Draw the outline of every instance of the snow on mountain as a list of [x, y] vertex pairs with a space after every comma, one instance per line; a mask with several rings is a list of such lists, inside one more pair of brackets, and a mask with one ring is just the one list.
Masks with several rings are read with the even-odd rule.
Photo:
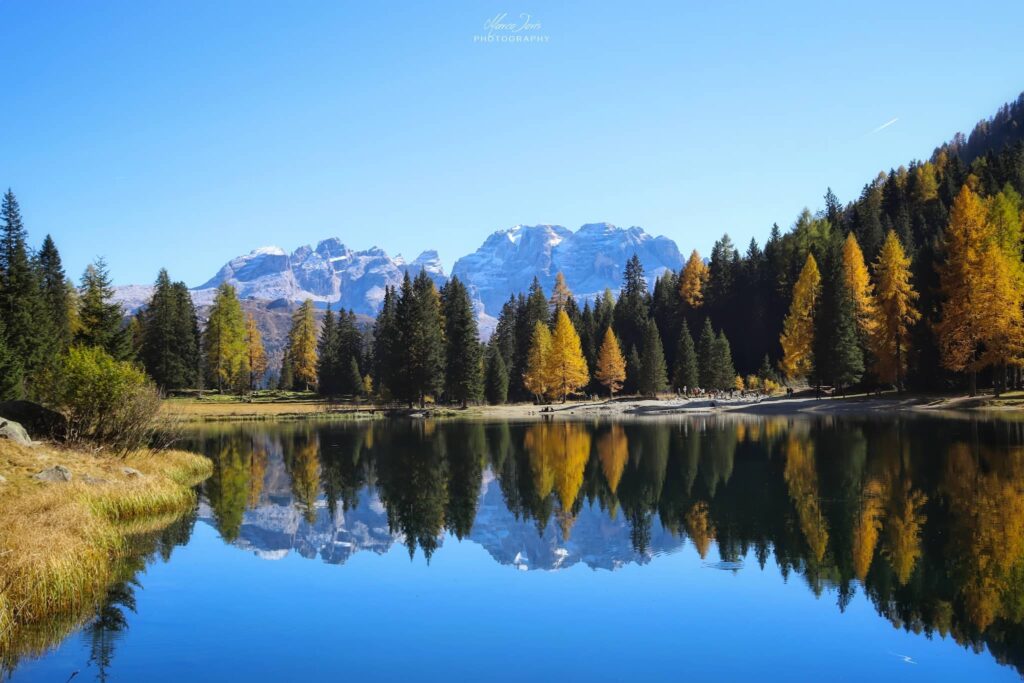
[[[476, 251], [459, 259], [452, 270], [471, 290], [483, 337], [489, 336], [504, 301], [512, 294], [527, 291], [535, 275], [548, 293], [559, 270], [580, 302], [596, 298], [608, 287], [617, 295], [626, 261], [636, 252], [642, 263], [650, 285], [667, 269], [679, 270], [684, 262], [675, 243], [667, 237], [650, 235], [638, 227], [622, 228], [606, 223], [587, 224], [574, 231], [558, 225], [517, 226], [492, 233]], [[413, 276], [423, 268], [439, 287], [448, 279], [437, 252], [429, 249], [408, 263], [400, 254], [392, 257], [376, 246], [359, 252], [346, 247], [337, 237], [320, 241], [315, 247], [303, 246], [290, 253], [276, 246], [264, 246], [228, 261], [211, 279], [191, 291], [198, 307], [211, 304], [217, 287], [226, 281], [234, 286], [242, 299], [296, 304], [306, 299], [373, 317], [379, 310], [387, 285], [399, 286], [406, 270]], [[153, 293], [150, 286], [134, 285], [116, 288], [115, 297], [130, 314], [145, 304]]]
[[552, 225], [518, 226], [493, 233], [477, 251], [460, 259], [455, 263], [452, 273], [468, 284], [485, 314], [496, 316], [509, 295], [527, 291], [535, 275], [546, 291], [550, 291], [557, 273], [562, 271], [568, 285], [579, 301], [592, 300], [608, 288], [617, 294], [626, 262], [635, 253], [640, 257], [650, 286], [669, 268], [676, 270], [682, 268], [683, 260], [675, 243], [670, 238], [651, 236], [639, 227], [622, 228], [606, 223], [586, 224], [574, 233], [565, 227]]

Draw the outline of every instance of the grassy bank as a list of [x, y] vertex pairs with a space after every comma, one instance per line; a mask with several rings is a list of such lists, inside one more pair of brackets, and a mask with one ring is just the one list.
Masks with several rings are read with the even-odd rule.
[[[211, 463], [204, 457], [180, 451], [139, 452], [124, 459], [98, 457], [82, 452], [39, 445], [31, 448], [0, 440], [0, 474], [6, 481], [0, 485], [0, 653], [44, 648], [80, 623], [103, 598], [109, 585], [120, 579], [124, 562], [136, 552], [136, 536], [168, 526], [195, 504], [194, 485], [211, 475]], [[32, 475], [56, 465], [66, 467], [72, 474], [71, 482], [41, 482]]]

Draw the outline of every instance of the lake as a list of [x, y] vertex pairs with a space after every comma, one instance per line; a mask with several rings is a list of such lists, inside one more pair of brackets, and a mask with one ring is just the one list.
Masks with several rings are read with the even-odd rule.
[[707, 415], [665, 421], [517, 423], [390, 421], [356, 424], [300, 422], [211, 425], [186, 433], [182, 446], [208, 454], [216, 464], [193, 513], [140, 544], [137, 562], [86, 625], [37, 658], [7, 655], [13, 681], [346, 680], [740, 680], [1019, 680], [1024, 667], [1024, 432], [1022, 423], [934, 418], [749, 418]]

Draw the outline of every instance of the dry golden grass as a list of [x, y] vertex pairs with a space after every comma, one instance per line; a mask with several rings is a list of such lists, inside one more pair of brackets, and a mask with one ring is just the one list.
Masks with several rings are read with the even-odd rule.
[[226, 401], [220, 401], [185, 399], [170, 399], [164, 401], [160, 416], [164, 421], [207, 421], [230, 420], [295, 419], [304, 419], [314, 417], [337, 418], [353, 418], [368, 417], [374, 412], [375, 406], [368, 404], [330, 404], [322, 400], [268, 402]]
[[[30, 448], [0, 440], [0, 473], [7, 481], [0, 485], [0, 652], [19, 631], [19, 640], [36, 625], [74, 621], [60, 618], [96, 604], [115, 577], [117, 561], [128, 552], [127, 535], [168, 525], [196, 502], [192, 486], [210, 475], [212, 468], [207, 458], [179, 451], [139, 452], [124, 459], [98, 457], [79, 451], [41, 446]], [[31, 475], [59, 463], [71, 470], [74, 479], [67, 483], [45, 483], [34, 480]], [[53, 628], [35, 628], [43, 642]], [[124, 472], [125, 467], [139, 471], [141, 476]], [[56, 631], [67, 632], [63, 626]]]

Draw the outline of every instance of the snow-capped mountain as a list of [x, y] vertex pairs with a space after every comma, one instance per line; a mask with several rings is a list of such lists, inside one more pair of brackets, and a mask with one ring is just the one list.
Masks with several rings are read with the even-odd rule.
[[627, 260], [635, 253], [640, 258], [650, 285], [669, 268], [677, 270], [682, 267], [683, 261], [675, 242], [663, 236], [653, 237], [639, 227], [621, 228], [607, 223], [586, 224], [574, 232], [559, 225], [518, 226], [493, 233], [477, 251], [460, 259], [455, 263], [452, 273], [468, 284], [486, 313], [496, 317], [509, 295], [527, 291], [535, 275], [546, 291], [550, 291], [557, 273], [562, 272], [569, 287], [580, 302], [592, 300], [608, 288], [617, 294]]
[[[503, 304], [511, 294], [527, 291], [535, 275], [548, 293], [559, 271], [581, 304], [598, 296], [608, 287], [617, 294], [626, 262], [635, 252], [640, 258], [650, 285], [667, 269], [679, 270], [684, 262], [674, 241], [668, 238], [651, 236], [639, 227], [622, 228], [606, 223], [582, 225], [576, 232], [557, 225], [519, 226], [492, 233], [476, 251], [457, 260], [452, 271], [471, 289], [484, 337], [488, 335]], [[276, 246], [262, 247], [228, 261], [211, 279], [191, 291], [198, 307], [211, 304], [217, 287], [224, 281], [233, 285], [242, 299], [295, 304], [307, 299], [372, 317], [378, 312], [388, 285], [398, 286], [407, 270], [413, 276], [423, 268], [440, 287], [447, 279], [437, 252], [429, 249], [409, 263], [399, 255], [392, 257], [376, 246], [359, 252], [348, 248], [336, 237], [311, 246], [303, 246], [290, 253]], [[152, 295], [152, 286], [132, 285], [116, 288], [115, 297], [130, 314], [145, 304]]]

